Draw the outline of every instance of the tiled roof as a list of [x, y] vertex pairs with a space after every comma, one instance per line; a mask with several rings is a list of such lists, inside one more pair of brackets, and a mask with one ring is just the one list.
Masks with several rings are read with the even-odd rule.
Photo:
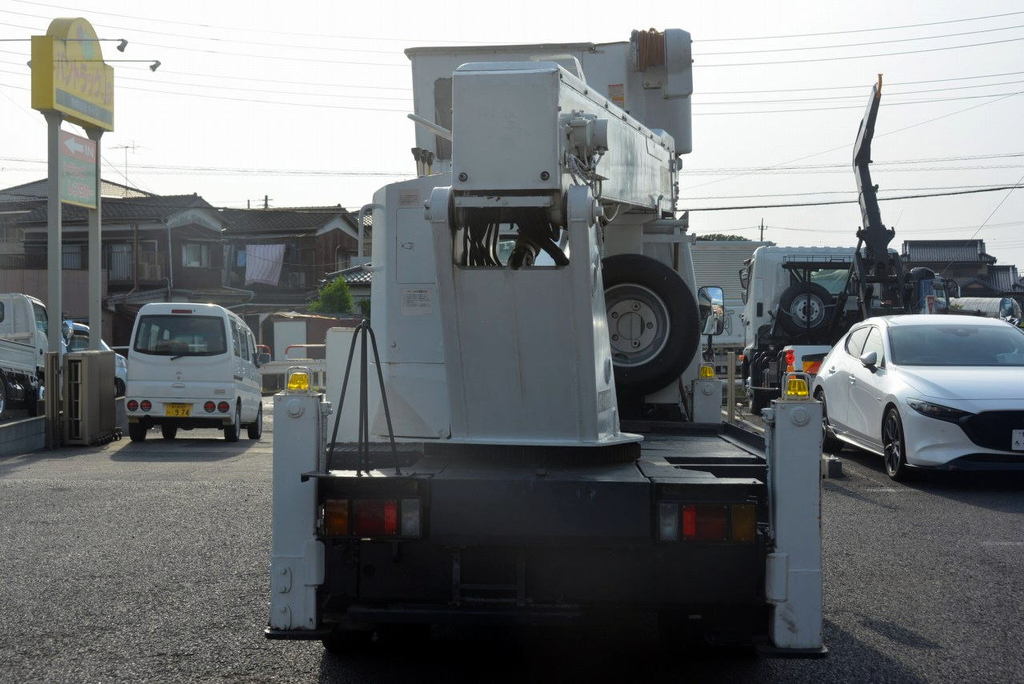
[[[189, 208], [213, 209], [212, 205], [196, 194], [191, 195], [163, 196], [118, 199], [105, 197], [102, 201], [102, 211], [104, 222], [134, 220], [161, 220], [181, 211]], [[62, 222], [67, 223], [85, 222], [87, 218], [87, 209], [72, 205], [62, 204]], [[38, 207], [20, 221], [21, 224], [45, 224], [47, 220], [47, 208], [45, 204]]]
[[903, 259], [912, 262], [937, 262], [941, 261], [966, 262], [995, 262], [994, 258], [986, 253], [984, 240], [919, 240], [903, 241]]
[[993, 289], [1004, 292], [1013, 291], [1019, 279], [1016, 265], [991, 265], [988, 271], [988, 280]]
[[365, 264], [351, 267], [346, 269], [327, 274], [324, 279], [329, 282], [339, 277], [343, 277], [347, 285], [363, 285], [368, 286], [372, 284], [373, 273], [370, 269], [370, 264]]
[[314, 232], [334, 220], [341, 218], [354, 225], [355, 219], [348, 219], [348, 212], [342, 207], [332, 208], [313, 208], [304, 209], [220, 209], [219, 213], [227, 223], [226, 234], [244, 234], [287, 232], [292, 233], [304, 231]]
[[[40, 198], [44, 199], [47, 195], [47, 178], [3, 189], [0, 189], [0, 202], [29, 198]], [[104, 199], [109, 198], [144, 197], [153, 197], [153, 193], [103, 179], [101, 187], [101, 195]]]

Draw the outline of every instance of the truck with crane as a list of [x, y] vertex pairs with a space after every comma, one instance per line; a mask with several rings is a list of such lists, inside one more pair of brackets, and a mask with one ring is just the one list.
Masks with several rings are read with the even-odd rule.
[[877, 192], [870, 175], [871, 147], [881, 97], [882, 75], [874, 85], [854, 144], [853, 161], [862, 218], [855, 247], [759, 247], [745, 263], [739, 274], [744, 300], [745, 344], [741, 366], [750, 412], [756, 415], [780, 394], [785, 373], [795, 370], [814, 374], [828, 350], [853, 324], [870, 316], [904, 313], [946, 313], [949, 308], [949, 283], [928, 268], [905, 268], [898, 253], [889, 246], [896, 232], [882, 223]]
[[328, 376], [343, 378], [336, 398], [311, 391], [306, 369], [291, 368], [287, 389], [274, 397], [273, 493], [269, 639], [319, 639], [332, 654], [345, 652], [394, 627], [448, 625], [656, 625], [672, 645], [691, 635], [726, 641], [758, 640], [781, 653], [822, 655], [820, 488], [820, 405], [808, 396], [805, 378], [792, 377], [787, 396], [775, 404], [766, 439], [721, 423], [721, 383], [699, 357], [700, 336], [721, 331], [722, 290], [695, 287], [688, 235], [675, 210], [682, 156], [690, 151], [691, 40], [687, 31], [635, 31], [626, 42], [411, 49], [419, 178], [382, 187], [373, 199], [373, 330], [365, 323], [352, 333], [344, 355], [328, 353]]

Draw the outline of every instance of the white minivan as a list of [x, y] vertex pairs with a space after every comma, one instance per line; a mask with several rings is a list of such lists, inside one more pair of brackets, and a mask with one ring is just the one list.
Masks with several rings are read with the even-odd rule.
[[143, 306], [135, 321], [128, 356], [126, 403], [130, 438], [134, 441], [144, 441], [150, 428], [159, 424], [164, 439], [175, 439], [178, 429], [207, 428], [215, 427], [223, 430], [226, 441], [237, 441], [244, 426], [250, 439], [260, 439], [262, 432], [261, 378], [258, 369], [260, 361], [252, 332], [237, 315], [218, 305], [193, 303], [151, 303]]

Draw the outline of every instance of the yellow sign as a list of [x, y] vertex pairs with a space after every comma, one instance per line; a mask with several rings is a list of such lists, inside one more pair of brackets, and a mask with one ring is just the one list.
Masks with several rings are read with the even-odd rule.
[[41, 111], [59, 111], [70, 121], [81, 126], [99, 128], [105, 131], [113, 131], [114, 69], [103, 61], [100, 43], [90, 23], [83, 18], [59, 18], [52, 21], [45, 36], [32, 36], [32, 107]]

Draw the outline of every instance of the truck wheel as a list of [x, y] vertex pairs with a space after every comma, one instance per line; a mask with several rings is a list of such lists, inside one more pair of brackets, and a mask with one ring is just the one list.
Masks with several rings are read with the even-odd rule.
[[638, 254], [622, 254], [605, 258], [602, 263], [605, 300], [616, 386], [619, 390], [641, 395], [655, 391], [673, 382], [690, 364], [699, 345], [698, 314], [696, 299], [690, 288], [677, 273], [657, 260]]
[[748, 408], [751, 415], [760, 417], [762, 409], [766, 408], [771, 400], [770, 391], [766, 390], [751, 389], [749, 393], [748, 400]]
[[7, 391], [6, 380], [3, 374], [4, 373], [0, 373], [0, 418], [3, 414], [6, 406]]
[[263, 419], [262, 400], [260, 404], [255, 422], [247, 426], [247, 435], [249, 439], [258, 440], [261, 438], [263, 429]]
[[40, 386], [37, 384], [30, 384], [27, 387], [26, 391], [30, 393], [30, 396], [26, 399], [28, 415], [32, 417], [36, 417], [42, 414], [45, 410], [45, 404], [39, 399], [40, 391]]
[[161, 430], [162, 436], [164, 440], [175, 440], [178, 429], [177, 425], [161, 424]]
[[142, 423], [129, 423], [129, 436], [132, 442], [141, 442], [145, 441], [148, 430], [148, 427]]
[[237, 442], [239, 439], [241, 428], [240, 406], [236, 402], [236, 407], [233, 425], [227, 425], [223, 428], [225, 441], [230, 442]]
[[835, 303], [835, 298], [823, 287], [815, 283], [807, 282], [799, 282], [792, 285], [781, 294], [779, 308], [779, 323], [785, 332], [791, 335], [822, 332], [830, 321], [829, 310]]
[[126, 386], [124, 381], [119, 378], [115, 378], [114, 382], [115, 384], [115, 397], [121, 397], [125, 395]]

